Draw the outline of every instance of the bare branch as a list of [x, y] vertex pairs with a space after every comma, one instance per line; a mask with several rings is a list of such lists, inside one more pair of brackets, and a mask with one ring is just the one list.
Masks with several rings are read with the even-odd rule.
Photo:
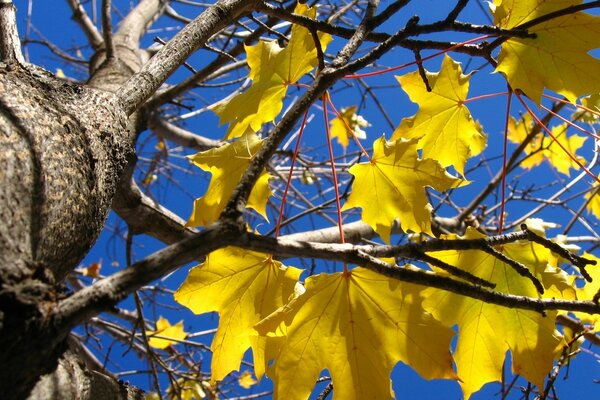
[[175, 36], [134, 75], [119, 89], [117, 93], [123, 103], [125, 111], [129, 115], [139, 108], [160, 86], [189, 56], [194, 51], [204, 45], [211, 36], [240, 16], [252, 9], [255, 1], [243, 0], [220, 0], [214, 5], [208, 8]]
[[111, 6], [112, 0], [102, 0], [102, 28], [105, 46], [107, 59], [111, 59], [116, 57], [116, 52], [114, 43], [113, 38], [112, 30], [111, 13]]
[[87, 38], [90, 44], [93, 48], [97, 50], [102, 46], [103, 42], [103, 38], [101, 34], [92, 21], [89, 17], [83, 6], [79, 0], [67, 0], [69, 5], [73, 12], [73, 18], [80, 26]]
[[148, 28], [162, 13], [166, 9], [167, 2], [162, 0], [141, 0], [138, 4], [123, 20], [114, 36], [115, 43], [124, 45], [129, 48], [138, 48], [140, 40], [146, 32]]
[[11, 0], [0, 0], [0, 61], [1, 61], [7, 64], [12, 64], [16, 63], [21, 64], [25, 64], [25, 60], [22, 53], [20, 40], [18, 34], [16, 20], [16, 9]]
[[149, 119], [148, 128], [156, 135], [161, 138], [173, 141], [173, 142], [186, 147], [197, 150], [202, 151], [221, 146], [224, 142], [203, 137], [187, 130], [179, 127], [168, 122], [158, 116], [154, 115]]

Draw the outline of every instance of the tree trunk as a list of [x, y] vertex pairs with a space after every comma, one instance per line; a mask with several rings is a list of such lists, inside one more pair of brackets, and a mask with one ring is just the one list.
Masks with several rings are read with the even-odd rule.
[[0, 222], [0, 342], [0, 363], [4, 372], [0, 375], [0, 392], [6, 398], [26, 398], [40, 375], [51, 372], [56, 366], [56, 361], [64, 349], [64, 339], [68, 333], [55, 328], [46, 316], [63, 293], [61, 285], [65, 277], [80, 261], [89, 250], [103, 226], [121, 173], [132, 151], [127, 130], [127, 118], [114, 94], [66, 82], [37, 67], [15, 64], [0, 64]]

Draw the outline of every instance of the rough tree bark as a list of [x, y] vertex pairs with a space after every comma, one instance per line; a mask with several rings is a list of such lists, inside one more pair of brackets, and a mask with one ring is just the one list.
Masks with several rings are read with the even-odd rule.
[[[64, 356], [54, 376], [43, 378], [31, 398], [132, 398], [140, 394], [119, 385], [111, 378], [89, 370], [72, 350], [65, 353], [67, 336], [72, 327], [70, 322], [63, 323], [53, 318], [57, 301], [64, 296], [64, 279], [89, 250], [102, 228], [127, 163], [132, 157], [135, 134], [145, 122], [139, 110], [143, 103], [186, 58], [209, 38], [252, 6], [254, 1], [220, 1], [183, 29], [170, 45], [154, 56], [154, 63], [146, 63], [147, 55], [139, 48], [139, 41], [146, 29], [164, 10], [166, 3], [160, 0], [142, 0], [121, 24], [111, 41], [114, 53], [109, 54], [94, 32], [88, 35], [96, 39], [96, 53], [92, 59], [89, 84], [84, 86], [65, 82], [40, 68], [24, 62], [15, 23], [15, 8], [10, 0], [1, 0], [0, 5], [0, 164], [0, 317], [0, 394], [4, 399], [25, 399], [40, 377], [55, 370], [60, 356]], [[127, 213], [128, 193], [121, 193], [117, 203]], [[129, 187], [127, 179], [120, 187]]]

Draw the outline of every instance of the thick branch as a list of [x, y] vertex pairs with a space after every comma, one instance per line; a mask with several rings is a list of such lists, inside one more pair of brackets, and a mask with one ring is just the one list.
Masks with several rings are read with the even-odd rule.
[[107, 58], [111, 59], [116, 56], [116, 52], [113, 39], [112, 26], [111, 10], [111, 6], [112, 0], [103, 0], [102, 5], [102, 26]]
[[99, 313], [110, 309], [126, 296], [152, 281], [159, 278], [181, 266], [205, 256], [212, 251], [234, 243], [241, 233], [241, 227], [217, 223], [196, 235], [192, 236], [153, 254], [128, 268], [116, 273], [81, 290], [59, 303], [53, 314], [54, 325], [61, 331], [66, 332], [75, 326], [88, 320]]
[[255, 2], [251, 0], [220, 0], [214, 5], [208, 8], [193, 21], [185, 27], [143, 66], [142, 70], [133, 76], [119, 89], [118, 93], [127, 114], [131, 114], [141, 106], [180, 65], [196, 50], [205, 44], [210, 37], [246, 12], [252, 9]]
[[0, 61], [9, 64], [17, 63], [24, 64], [25, 62], [21, 49], [21, 45], [17, 30], [16, 19], [16, 9], [11, 0], [0, 0]]
[[132, 10], [128, 14], [122, 22], [114, 37], [116, 43], [122, 44], [130, 48], [138, 48], [140, 40], [145, 33], [148, 27], [159, 17], [166, 7], [168, 1], [158, 0], [143, 0]]

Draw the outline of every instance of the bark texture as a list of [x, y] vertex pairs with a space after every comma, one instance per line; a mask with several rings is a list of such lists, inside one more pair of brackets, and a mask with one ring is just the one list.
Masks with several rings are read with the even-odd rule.
[[0, 64], [0, 208], [0, 318], [0, 364], [7, 367], [0, 376], [0, 392], [8, 398], [25, 398], [40, 375], [52, 371], [63, 348], [62, 342], [68, 332], [55, 329], [45, 316], [52, 310], [53, 303], [63, 294], [59, 284], [89, 250], [103, 226], [121, 173], [132, 150], [130, 146], [126, 129], [127, 119], [116, 97], [109, 93], [66, 82], [37, 67], [14, 64]]

